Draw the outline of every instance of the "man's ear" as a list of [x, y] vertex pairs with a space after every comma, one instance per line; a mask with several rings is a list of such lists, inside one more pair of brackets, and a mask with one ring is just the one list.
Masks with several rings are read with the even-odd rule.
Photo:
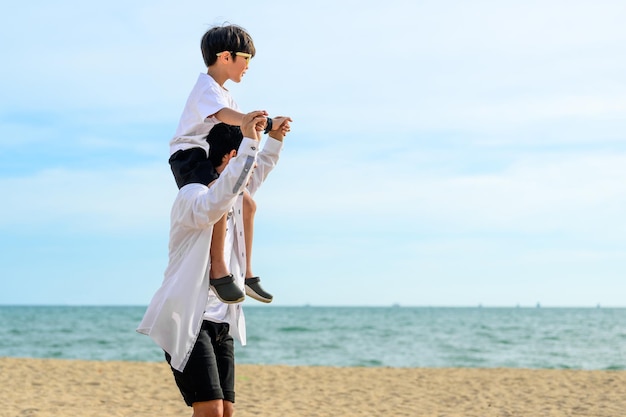
[[231, 151], [223, 156], [222, 161], [223, 163], [228, 161], [233, 158], [237, 155], [237, 151], [235, 150], [231, 150]]

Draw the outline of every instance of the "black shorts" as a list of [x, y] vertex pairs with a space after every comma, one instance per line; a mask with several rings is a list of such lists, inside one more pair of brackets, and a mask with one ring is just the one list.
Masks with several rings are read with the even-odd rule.
[[[234, 379], [235, 371], [233, 338], [228, 334], [230, 326], [226, 323], [217, 323], [204, 320], [198, 338], [183, 372], [176, 370], [172, 368], [176, 383], [187, 405], [191, 406], [195, 402], [209, 401], [219, 399], [235, 402]], [[171, 356], [166, 351], [165, 356], [168, 363], [170, 363]]]
[[207, 155], [204, 149], [200, 148], [192, 148], [185, 150], [180, 150], [176, 152], [170, 157], [169, 162], [170, 166], [176, 182], [179, 189], [188, 184], [193, 183], [200, 183], [206, 185], [219, 177], [212, 163], [207, 159]]

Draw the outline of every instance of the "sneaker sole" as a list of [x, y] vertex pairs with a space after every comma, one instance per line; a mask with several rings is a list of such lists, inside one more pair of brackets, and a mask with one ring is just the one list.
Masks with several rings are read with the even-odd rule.
[[226, 304], [234, 304], [239, 303], [245, 300], [245, 295], [236, 300], [230, 300], [232, 301], [222, 299], [219, 294], [218, 292], [212, 284], [210, 287], [213, 292], [214, 295], [222, 302]]
[[274, 298], [269, 298], [269, 299], [260, 295], [253, 290], [247, 286], [246, 285], [245, 290], [246, 295], [258, 301], [265, 303], [271, 303], [273, 299]]

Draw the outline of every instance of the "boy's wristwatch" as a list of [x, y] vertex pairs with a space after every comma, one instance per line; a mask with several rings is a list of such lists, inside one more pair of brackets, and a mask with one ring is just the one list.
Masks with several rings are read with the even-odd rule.
[[266, 127], [264, 131], [264, 135], [265, 134], [269, 133], [272, 129], [272, 127], [273, 123], [271, 118], [269, 117], [267, 117], [266, 120], [267, 120]]

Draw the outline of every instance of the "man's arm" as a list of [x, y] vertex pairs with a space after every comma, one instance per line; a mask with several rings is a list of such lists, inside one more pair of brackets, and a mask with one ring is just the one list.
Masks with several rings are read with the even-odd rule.
[[290, 130], [290, 126], [291, 118], [285, 117], [283, 121], [276, 129], [271, 131], [263, 149], [257, 156], [257, 165], [253, 173], [247, 186], [248, 192], [253, 196], [264, 181], [268, 175], [270, 171], [274, 168], [278, 161], [284, 138]]
[[293, 120], [289, 117], [280, 116], [274, 119], [275, 122], [280, 121], [280, 124], [273, 126], [272, 130], [269, 134], [270, 137], [279, 141], [283, 142], [285, 136], [290, 130], [290, 124]]
[[187, 196], [191, 206], [191, 220], [196, 227], [208, 227], [216, 222], [232, 207], [237, 196], [242, 192], [250, 178], [259, 150], [259, 143], [261, 132], [264, 127], [265, 116], [262, 111], [247, 113], [243, 119], [242, 132], [244, 136], [236, 156], [229, 161], [217, 180], [212, 183], [211, 187], [202, 187], [199, 193], [196, 184], [194, 188], [186, 186], [182, 188], [180, 192]]

